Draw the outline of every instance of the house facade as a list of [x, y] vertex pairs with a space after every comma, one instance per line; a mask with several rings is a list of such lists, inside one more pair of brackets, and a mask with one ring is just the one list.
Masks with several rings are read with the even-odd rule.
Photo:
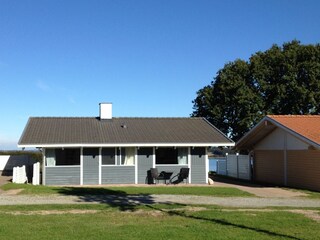
[[253, 176], [255, 181], [290, 187], [301, 188], [320, 191], [320, 116], [316, 115], [271, 115], [264, 118], [250, 131], [236, 143], [237, 150], [248, 150], [253, 157]]
[[100, 117], [30, 117], [18, 144], [20, 148], [31, 147], [41, 148], [43, 155], [42, 181], [44, 185], [90, 185], [113, 184], [141, 184], [150, 183], [148, 172], [151, 168], [157, 168], [159, 172], [164, 171], [172, 173], [172, 176], [178, 173], [181, 168], [190, 168], [190, 173], [187, 182], [195, 184], [206, 184], [208, 180], [208, 161], [207, 148], [213, 146], [231, 146], [235, 144], [206, 120], [202, 118], [120, 118], [112, 117], [112, 104], [103, 102], [100, 106]]

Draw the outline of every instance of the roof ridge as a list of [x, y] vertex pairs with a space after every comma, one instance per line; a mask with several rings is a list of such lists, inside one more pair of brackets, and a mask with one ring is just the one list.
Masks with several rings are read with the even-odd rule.
[[72, 118], [76, 119], [83, 118], [97, 118], [95, 117], [87, 117], [83, 116], [85, 117], [73, 116], [30, 116], [32, 117], [28, 117], [34, 119], [36, 118], [40, 119], [40, 118], [44, 119], [42, 118], [49, 118], [54, 119], [59, 118], [63, 119], [68, 118]]
[[320, 115], [300, 115], [296, 114], [298, 115], [267, 115], [267, 117], [274, 118], [319, 118], [320, 116]]
[[[202, 117], [114, 117], [111, 119], [202, 119]], [[75, 119], [88, 118], [93, 119], [100, 118], [97, 116], [90, 116], [92, 117], [85, 116], [81, 117], [77, 116], [32, 116], [29, 118], [45, 118], [58, 119], [56, 118], [64, 119], [68, 118], [71, 119]]]
[[142, 119], [202, 119], [202, 117], [112, 117], [115, 118], [129, 118], [133, 119], [131, 118]]

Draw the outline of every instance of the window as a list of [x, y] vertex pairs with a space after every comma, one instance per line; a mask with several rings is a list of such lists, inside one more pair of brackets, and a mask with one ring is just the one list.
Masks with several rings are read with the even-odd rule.
[[46, 166], [55, 166], [56, 164], [55, 149], [46, 149], [45, 153], [46, 155]]
[[66, 149], [46, 149], [46, 166], [56, 166], [75, 165], [80, 165], [80, 149], [77, 149], [70, 148]]
[[156, 150], [156, 164], [168, 164], [187, 165], [188, 163], [188, 148], [159, 148], [157, 149]]
[[183, 165], [187, 165], [188, 163], [188, 148], [178, 148], [177, 151], [178, 149], [177, 155], [178, 153], [178, 164]]
[[116, 161], [115, 148], [103, 148], [102, 151], [102, 165], [115, 165], [116, 163]]
[[[128, 148], [102, 148], [101, 155], [101, 165], [135, 165], [135, 157], [136, 151], [134, 147], [130, 147]], [[63, 149], [46, 149], [46, 166], [57, 166], [76, 165], [80, 165], [80, 149], [70, 148]], [[99, 158], [99, 151], [96, 147], [96, 149], [83, 149], [83, 155], [85, 156], [86, 154], [93, 155]]]
[[135, 163], [135, 148], [133, 147], [129, 148], [103, 148], [102, 151], [102, 165], [134, 165]]
[[134, 165], [135, 163], [135, 148], [121, 148], [121, 165]]

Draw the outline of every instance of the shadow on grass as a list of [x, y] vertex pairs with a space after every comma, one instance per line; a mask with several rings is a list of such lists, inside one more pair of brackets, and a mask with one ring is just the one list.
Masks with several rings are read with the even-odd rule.
[[120, 190], [113, 190], [106, 188], [93, 188], [64, 187], [57, 189], [57, 193], [67, 195], [77, 196], [79, 202], [88, 203], [96, 203], [105, 204], [111, 207], [116, 208], [121, 211], [135, 211], [138, 206], [150, 204], [154, 204], [155, 202], [152, 196], [147, 194], [139, 195], [129, 195], [125, 192]]
[[229, 222], [225, 220], [218, 219], [212, 218], [208, 218], [190, 215], [189, 215], [184, 212], [173, 210], [168, 211], [164, 211], [164, 210], [151, 205], [147, 205], [147, 207], [153, 210], [161, 211], [162, 212], [168, 214], [172, 216], [178, 216], [191, 219], [198, 220], [206, 221], [212, 223], [214, 223], [226, 226], [235, 227], [240, 228], [244, 230], [248, 230], [253, 231], [258, 233], [262, 233], [268, 235], [268, 236], [285, 238], [290, 239], [294, 239], [298, 240], [301, 239], [296, 237], [274, 232], [268, 230], [262, 229], [257, 228]]
[[125, 191], [118, 190], [114, 190], [106, 188], [66, 187], [62, 187], [55, 190], [60, 194], [72, 196], [77, 196], [79, 202], [84, 203], [97, 203], [104, 204], [109, 207], [115, 208], [121, 211], [135, 211], [143, 205], [150, 209], [162, 212], [171, 216], [178, 216], [191, 219], [205, 221], [226, 226], [239, 228], [244, 230], [248, 230], [274, 237], [280, 237], [290, 239], [300, 239], [296, 237], [274, 232], [267, 230], [254, 227], [246, 226], [242, 224], [233, 223], [228, 221], [214, 218], [209, 218], [191, 215], [186, 214], [185, 212], [174, 210], [170, 210], [168, 211], [156, 206], [155, 204], [164, 204], [168, 207], [177, 205], [176, 203], [168, 202], [157, 202], [152, 196], [148, 194], [132, 195], [127, 194]]

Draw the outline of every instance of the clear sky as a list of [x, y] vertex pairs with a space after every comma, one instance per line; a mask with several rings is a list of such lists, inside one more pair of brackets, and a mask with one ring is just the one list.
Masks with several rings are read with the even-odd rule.
[[302, 0], [219, 0], [100, 0], [0, 0], [0, 149], [14, 149], [27, 121], [30, 116], [98, 116], [98, 103], [103, 102], [113, 102], [113, 116], [188, 117], [192, 112], [192, 102], [198, 90], [211, 82], [216, 73], [225, 63], [240, 58], [246, 60], [257, 51], [265, 51], [275, 43], [280, 45], [294, 39], [300, 40], [304, 44], [320, 43], [320, 1]]

